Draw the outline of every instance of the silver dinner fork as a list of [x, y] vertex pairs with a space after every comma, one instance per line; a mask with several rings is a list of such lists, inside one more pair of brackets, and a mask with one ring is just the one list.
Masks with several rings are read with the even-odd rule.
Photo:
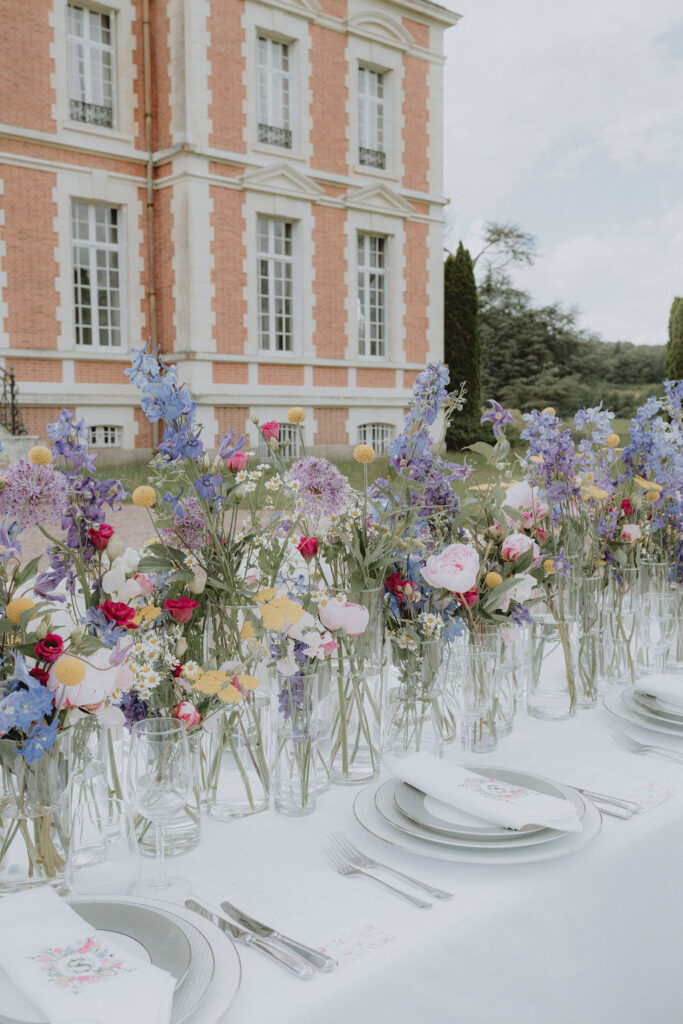
[[330, 842], [337, 847], [344, 857], [354, 866], [361, 868], [373, 868], [386, 871], [403, 880], [437, 900], [449, 900], [453, 898], [453, 894], [430, 885], [381, 862], [376, 861], [366, 855], [349, 840], [344, 837], [338, 830], [327, 835]]
[[624, 733], [618, 732], [614, 732], [614, 739], [622, 748], [632, 753], [640, 755], [645, 754], [653, 754], [670, 759], [678, 763], [683, 764], [683, 754], [679, 754], [666, 748], [653, 745], [644, 744], [635, 740]]
[[365, 877], [379, 884], [401, 899], [421, 909], [430, 909], [432, 904], [413, 896], [358, 867], [353, 865], [341, 855], [338, 848], [329, 843], [322, 847], [323, 851], [334, 869], [340, 874], [346, 876], [360, 876]]

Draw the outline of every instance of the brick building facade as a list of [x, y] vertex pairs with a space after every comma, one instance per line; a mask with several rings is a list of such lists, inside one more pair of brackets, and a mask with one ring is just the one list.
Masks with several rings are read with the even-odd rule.
[[428, 0], [109, 0], [104, 4], [60, 0], [0, 1], [0, 362], [15, 368], [26, 426], [39, 435], [63, 405], [74, 407], [91, 423], [93, 443], [99, 447], [150, 448], [154, 435], [124, 374], [130, 348], [152, 337], [180, 368], [198, 404], [207, 445], [231, 425], [256, 437], [249, 413], [282, 420], [292, 403], [306, 407], [306, 440], [312, 445], [344, 445], [367, 439], [381, 448], [398, 428], [414, 377], [426, 361], [442, 355], [442, 34], [458, 17]]

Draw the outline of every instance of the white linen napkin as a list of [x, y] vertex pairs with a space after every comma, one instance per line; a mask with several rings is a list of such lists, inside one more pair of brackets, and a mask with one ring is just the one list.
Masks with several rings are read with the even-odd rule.
[[635, 688], [641, 694], [655, 697], [662, 710], [670, 710], [677, 713], [683, 712], [683, 674], [669, 674], [653, 673], [652, 675], [644, 676], [637, 681]]
[[[33, 1007], [39, 1009], [50, 1024], [159, 1024], [168, 1024], [176, 981], [170, 974], [127, 953], [120, 952], [107, 936], [101, 936], [49, 887], [45, 886], [0, 898], [0, 967]], [[0, 971], [0, 992], [3, 986]]]
[[430, 798], [432, 812], [445, 819], [449, 809], [455, 808], [488, 822], [518, 831], [527, 825], [545, 826], [568, 832], [581, 831], [582, 825], [575, 808], [569, 801], [536, 792], [526, 788], [470, 772], [455, 764], [443, 761], [431, 754], [420, 752], [398, 762], [393, 771], [394, 777], [422, 791]]

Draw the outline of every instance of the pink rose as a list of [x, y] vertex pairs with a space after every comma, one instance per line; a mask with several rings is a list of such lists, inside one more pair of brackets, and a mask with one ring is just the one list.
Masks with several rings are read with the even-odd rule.
[[540, 549], [533, 539], [525, 534], [515, 532], [507, 536], [501, 546], [501, 557], [507, 561], [512, 561], [532, 548], [534, 560], [540, 556]]
[[186, 731], [202, 723], [202, 716], [196, 707], [190, 701], [184, 700], [179, 703], [172, 709], [171, 714], [172, 717], [184, 723]]
[[319, 618], [324, 627], [332, 631], [343, 630], [349, 636], [360, 636], [367, 627], [369, 619], [369, 611], [363, 606], [334, 598], [320, 605], [318, 612]]
[[269, 421], [261, 425], [261, 429], [263, 437], [266, 441], [273, 439], [279, 439], [279, 425], [277, 421]]
[[247, 464], [247, 457], [245, 453], [238, 451], [231, 457], [226, 462], [228, 469], [233, 473], [237, 473], [244, 470]]
[[467, 545], [455, 543], [447, 547], [438, 555], [429, 556], [424, 567], [420, 573], [429, 585], [438, 589], [445, 589], [453, 593], [464, 594], [472, 590], [476, 584], [479, 568], [479, 557], [475, 549]]
[[642, 534], [641, 528], [635, 524], [627, 524], [622, 527], [620, 536], [622, 541], [626, 543], [631, 544], [641, 539]]

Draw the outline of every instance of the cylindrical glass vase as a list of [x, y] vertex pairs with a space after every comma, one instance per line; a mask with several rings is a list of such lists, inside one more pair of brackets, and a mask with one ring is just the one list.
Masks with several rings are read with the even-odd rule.
[[316, 705], [318, 689], [318, 678], [315, 673], [305, 674], [298, 672], [292, 676], [284, 676], [274, 668], [271, 685], [277, 705], [273, 710], [274, 737], [272, 783], [274, 807], [277, 812], [285, 815], [299, 817], [311, 814], [316, 809], [317, 793], [317, 736]]
[[391, 641], [391, 657], [384, 751], [385, 757], [402, 757], [420, 751], [426, 751], [440, 757], [443, 755], [444, 733], [444, 693], [451, 646], [437, 639], [417, 641], [403, 637], [394, 637]]
[[556, 619], [550, 615], [535, 619], [531, 626], [531, 655], [527, 711], [531, 716], [543, 719], [563, 719], [571, 716], [575, 713], [577, 701], [577, 682], [578, 674], [577, 657], [579, 638], [579, 622], [575, 619]]
[[[164, 826], [164, 856], [175, 856], [189, 853], [199, 845], [201, 838], [202, 788], [201, 784], [202, 768], [201, 760], [203, 755], [201, 730], [196, 729], [188, 733], [188, 743], [193, 781], [190, 799]], [[138, 815], [135, 820], [136, 831], [140, 850], [143, 855], [152, 857], [156, 855], [155, 831], [152, 823], [147, 819]]]
[[270, 780], [269, 760], [271, 727], [269, 694], [260, 689], [242, 693], [240, 699], [220, 710], [210, 721], [212, 731], [206, 733], [203, 744], [205, 755], [205, 796], [208, 813], [213, 817], [223, 820], [230, 820], [266, 810], [269, 806]]

